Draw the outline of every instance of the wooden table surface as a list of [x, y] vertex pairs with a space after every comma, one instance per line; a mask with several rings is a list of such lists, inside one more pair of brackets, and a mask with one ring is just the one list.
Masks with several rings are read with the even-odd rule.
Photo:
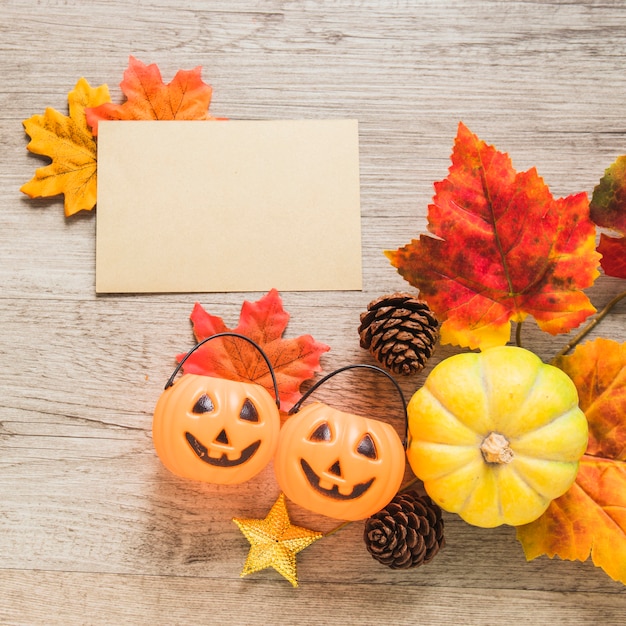
[[[67, 94], [82, 75], [93, 85], [108, 83], [115, 103], [123, 100], [118, 86], [130, 55], [159, 66], [167, 83], [177, 70], [203, 66], [203, 78], [213, 86], [212, 114], [237, 119], [355, 118], [359, 120], [364, 288], [359, 292], [281, 293], [291, 319], [285, 337], [309, 333], [332, 348], [321, 360], [325, 372], [349, 363], [374, 362], [358, 343], [359, 314], [376, 296], [410, 288], [389, 264], [382, 251], [397, 248], [424, 231], [434, 182], [445, 178], [458, 121], [511, 156], [518, 172], [536, 166], [556, 197], [593, 189], [607, 167], [626, 150], [626, 4], [615, 1], [372, 0], [333, 2], [263, 0], [0, 0], [0, 357], [0, 624], [623, 624], [626, 617], [626, 589], [592, 564], [539, 558], [527, 564], [513, 528], [478, 529], [446, 513], [446, 547], [428, 566], [395, 572], [375, 562], [364, 549], [359, 521], [298, 554], [298, 590], [272, 569], [239, 578], [249, 547], [231, 517], [264, 517], [279, 493], [271, 468], [239, 487], [213, 486], [177, 478], [162, 467], [151, 445], [152, 410], [178, 354], [194, 345], [189, 315], [196, 301], [234, 327], [243, 300], [258, 300], [264, 293], [222, 293], [95, 296], [95, 215], [87, 212], [66, 220], [60, 199], [29, 200], [19, 189], [44, 162], [27, 153], [22, 121], [50, 106], [66, 113]], [[386, 385], [348, 377], [320, 395], [322, 400], [340, 405], [391, 406], [396, 399]], [[524, 344], [548, 360], [567, 341], [526, 326]], [[626, 341], [624, 300], [592, 335]], [[624, 282], [602, 276], [588, 292], [598, 309], [624, 288]], [[324, 532], [337, 523], [289, 504], [294, 523]], [[423, 374], [399, 381], [408, 396], [423, 383]], [[426, 369], [458, 349], [442, 345]]]

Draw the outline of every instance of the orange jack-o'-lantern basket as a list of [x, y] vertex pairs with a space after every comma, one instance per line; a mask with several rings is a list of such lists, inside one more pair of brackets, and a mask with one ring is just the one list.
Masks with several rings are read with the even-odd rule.
[[[277, 381], [269, 358], [255, 342], [241, 334], [226, 332], [213, 335], [200, 342], [184, 356], [168, 381], [156, 405], [153, 420], [153, 442], [156, 452], [166, 468], [181, 477], [218, 484], [241, 483], [255, 476], [268, 464], [276, 450], [280, 430], [279, 401]], [[228, 336], [246, 340], [257, 349], [267, 364], [273, 383], [275, 398], [261, 385], [187, 373], [174, 382], [175, 377], [189, 356], [207, 341]]]
[[[275, 476], [281, 489], [289, 499], [309, 510], [333, 518], [349, 520], [360, 520], [368, 517], [388, 504], [399, 490], [404, 475], [407, 419], [406, 401], [398, 384], [387, 372], [375, 366], [364, 364], [348, 365], [330, 373], [311, 387], [290, 411], [292, 415], [282, 427], [274, 463]], [[378, 420], [341, 411], [319, 402], [313, 402], [300, 410], [301, 404], [322, 384], [331, 377], [343, 371], [355, 368], [372, 369], [385, 375], [392, 381], [400, 395], [404, 411], [405, 439], [403, 443], [392, 426]]]

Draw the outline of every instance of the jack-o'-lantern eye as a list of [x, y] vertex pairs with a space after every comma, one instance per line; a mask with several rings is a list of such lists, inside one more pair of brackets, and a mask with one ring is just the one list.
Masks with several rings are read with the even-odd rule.
[[360, 441], [357, 447], [357, 452], [362, 455], [372, 460], [376, 460], [378, 455], [377, 454], [376, 447], [373, 440], [369, 434], [365, 434]]
[[240, 414], [240, 419], [250, 422], [259, 422], [259, 416], [256, 408], [252, 402], [248, 399], [246, 399], [241, 409]]
[[212, 401], [206, 393], [201, 395], [199, 399], [196, 402], [192, 410], [193, 413], [198, 415], [214, 411], [214, 406]]
[[328, 423], [324, 422], [317, 427], [310, 436], [308, 440], [317, 442], [326, 441], [326, 442], [331, 441], [332, 437], [331, 430]]

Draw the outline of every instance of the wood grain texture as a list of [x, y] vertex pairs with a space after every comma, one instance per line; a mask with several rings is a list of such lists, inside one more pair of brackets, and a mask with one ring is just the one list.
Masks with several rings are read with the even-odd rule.
[[[625, 104], [626, 6], [620, 1], [348, 0], [341, 2], [302, 0], [129, 0], [0, 0], [0, 470], [0, 622], [4, 624], [381, 624], [622, 624], [626, 613], [626, 589], [591, 564], [541, 558], [527, 564], [512, 529], [481, 530], [446, 516], [447, 546], [428, 567], [397, 573], [376, 564], [363, 549], [359, 522], [315, 544], [298, 555], [300, 589], [294, 590], [273, 570], [239, 579], [248, 545], [231, 520], [235, 516], [264, 516], [278, 494], [271, 468], [239, 488], [197, 484], [171, 476], [154, 457], [150, 434], [152, 410], [177, 354], [193, 344], [189, 315], [196, 300], [234, 326], [243, 299], [257, 300], [261, 294], [230, 294], [94, 296], [96, 216], [88, 214], [65, 220], [60, 200], [30, 200], [18, 191], [43, 161], [27, 153], [21, 121], [49, 106], [65, 111], [67, 93], [82, 75], [93, 85], [108, 83], [115, 102], [122, 99], [118, 85], [130, 55], [159, 65], [167, 82], [178, 69], [203, 66], [203, 78], [214, 87], [212, 113], [234, 119], [357, 117], [360, 125], [364, 290], [346, 293], [282, 293], [285, 308], [292, 314], [287, 337], [308, 333], [333, 347], [322, 359], [325, 371], [353, 362], [372, 362], [358, 346], [358, 315], [375, 296], [407, 287], [381, 252], [404, 244], [424, 230], [434, 182], [445, 177], [458, 121], [511, 156], [518, 171], [535, 166], [556, 196], [592, 190], [607, 166], [626, 150]], [[379, 411], [400, 426], [394, 393], [381, 381], [351, 375], [320, 391], [320, 399], [344, 408]], [[528, 323], [523, 341], [545, 359], [557, 352], [566, 340], [545, 335]], [[626, 341], [626, 301], [591, 334]], [[598, 309], [624, 288], [622, 281], [601, 277], [589, 293]], [[293, 522], [327, 532], [336, 523], [291, 506]], [[424, 378], [400, 381], [410, 395]], [[455, 350], [440, 346], [432, 363]]]

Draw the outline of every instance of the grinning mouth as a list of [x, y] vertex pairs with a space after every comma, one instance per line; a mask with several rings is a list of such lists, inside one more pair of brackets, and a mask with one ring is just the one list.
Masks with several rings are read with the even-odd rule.
[[207, 447], [205, 446], [189, 432], [185, 432], [185, 437], [188, 442], [195, 453], [201, 460], [211, 465], [221, 467], [234, 467], [242, 464], [249, 460], [257, 451], [262, 441], [257, 441], [245, 448], [237, 459], [229, 459], [224, 452], [220, 458], [213, 458], [209, 456]]
[[349, 500], [358, 498], [369, 489], [376, 478], [372, 478], [367, 482], [356, 484], [353, 488], [350, 494], [345, 495], [339, 492], [338, 485], [333, 485], [332, 489], [327, 489], [320, 486], [320, 479], [307, 462], [303, 459], [301, 459], [301, 466], [306, 477], [310, 485], [321, 494], [333, 499], [340, 500]]

